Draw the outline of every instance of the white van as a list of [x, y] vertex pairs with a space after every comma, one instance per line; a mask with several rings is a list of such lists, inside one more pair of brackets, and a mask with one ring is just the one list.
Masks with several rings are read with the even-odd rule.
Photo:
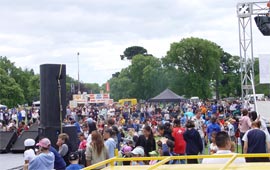
[[190, 100], [191, 103], [198, 103], [200, 101], [199, 97], [195, 96], [193, 97], [191, 97]]
[[39, 110], [40, 106], [40, 101], [36, 101], [32, 103], [32, 105], [34, 108], [38, 108]]

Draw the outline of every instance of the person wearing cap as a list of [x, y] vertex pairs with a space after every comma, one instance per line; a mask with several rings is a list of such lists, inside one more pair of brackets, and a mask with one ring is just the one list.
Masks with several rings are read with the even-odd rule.
[[28, 163], [34, 159], [35, 155], [35, 140], [29, 138], [25, 140], [24, 143], [25, 149], [24, 153], [24, 157], [25, 163]]
[[25, 148], [24, 155], [24, 169], [29, 169], [27, 168], [28, 166], [30, 161], [32, 161], [35, 157], [36, 156], [35, 153], [35, 140], [29, 138], [25, 140], [24, 143]]
[[70, 165], [66, 167], [66, 170], [79, 170], [83, 168], [83, 166], [79, 165], [79, 154], [76, 152], [71, 152], [68, 157], [70, 164]]
[[[139, 146], [136, 147], [136, 148], [131, 151], [132, 157], [144, 157], [145, 153], [143, 147]], [[144, 162], [140, 161], [131, 161], [130, 165], [144, 165]]]
[[44, 138], [39, 141], [36, 146], [39, 146], [39, 155], [36, 156], [29, 164], [29, 170], [50, 170], [54, 168], [54, 165], [55, 157], [53, 153], [49, 151], [51, 144], [50, 140], [48, 138]]

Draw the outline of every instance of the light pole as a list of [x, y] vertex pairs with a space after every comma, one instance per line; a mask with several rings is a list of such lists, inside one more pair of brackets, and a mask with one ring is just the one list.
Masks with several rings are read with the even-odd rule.
[[78, 51], [77, 53], [77, 57], [78, 71], [78, 94], [80, 94], [80, 82], [79, 69], [79, 55], [80, 55]]

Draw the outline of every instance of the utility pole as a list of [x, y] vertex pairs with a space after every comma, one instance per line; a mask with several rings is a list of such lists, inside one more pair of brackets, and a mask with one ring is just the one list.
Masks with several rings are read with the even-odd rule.
[[79, 69], [79, 55], [80, 55], [78, 51], [77, 53], [77, 57], [78, 71], [78, 94], [82, 93], [80, 91], [80, 82]]

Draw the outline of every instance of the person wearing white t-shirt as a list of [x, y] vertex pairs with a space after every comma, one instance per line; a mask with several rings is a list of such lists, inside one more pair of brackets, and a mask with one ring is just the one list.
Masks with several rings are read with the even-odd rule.
[[[230, 149], [231, 149], [231, 141], [229, 136], [227, 132], [221, 131], [216, 134], [216, 144], [218, 148], [217, 152], [214, 154], [212, 155], [225, 154], [233, 154]], [[202, 164], [223, 164], [227, 162], [227, 161], [231, 159], [232, 158], [205, 158], [202, 160]], [[244, 158], [237, 158], [232, 162], [235, 163], [244, 163], [246, 162]]]
[[21, 111], [22, 120], [25, 121], [26, 113], [26, 112], [23, 108]]
[[24, 168], [25, 170], [27, 166], [28, 167], [29, 162], [33, 160], [35, 157], [36, 156], [35, 153], [34, 148], [35, 150], [35, 140], [34, 140], [30, 138], [29, 138], [25, 140], [24, 143], [25, 148], [24, 155]]

